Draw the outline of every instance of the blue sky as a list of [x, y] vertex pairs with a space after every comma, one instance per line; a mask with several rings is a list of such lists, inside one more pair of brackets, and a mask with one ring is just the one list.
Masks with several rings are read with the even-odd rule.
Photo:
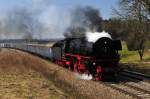
[[99, 9], [103, 18], [106, 19], [110, 18], [111, 16], [112, 11], [111, 9], [112, 7], [116, 7], [117, 3], [118, 0], [0, 0], [0, 10], [4, 11], [8, 9], [12, 9], [10, 8], [17, 6], [21, 6], [32, 7], [32, 3], [34, 3], [31, 1], [49, 1], [46, 3], [49, 3], [51, 5], [55, 5], [60, 7], [64, 9], [68, 9], [73, 7], [76, 6], [85, 6], [87, 5], [92, 6]]

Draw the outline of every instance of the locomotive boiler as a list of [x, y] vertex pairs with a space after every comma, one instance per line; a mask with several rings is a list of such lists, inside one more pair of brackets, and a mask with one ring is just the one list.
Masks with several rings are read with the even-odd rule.
[[67, 38], [63, 40], [59, 41], [55, 44], [53, 45], [52, 49], [53, 57], [53, 61], [58, 64], [72, 71], [82, 74], [92, 75], [92, 78], [95, 80], [116, 79], [115, 78], [118, 72], [118, 65], [120, 58], [118, 51], [122, 49], [120, 40], [113, 40], [109, 34], [105, 32], [101, 32], [103, 33], [87, 33], [87, 35], [86, 37], [76, 38]]

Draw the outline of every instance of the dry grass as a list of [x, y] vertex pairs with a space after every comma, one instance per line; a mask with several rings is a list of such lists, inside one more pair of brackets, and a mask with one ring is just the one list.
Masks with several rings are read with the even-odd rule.
[[36, 99], [57, 99], [64, 98], [66, 97], [64, 92], [63, 92], [58, 88], [55, 86], [54, 86], [53, 82], [49, 81], [43, 77], [42, 76], [41, 74], [36, 73], [32, 71], [30, 71], [30, 72], [22, 74], [16, 73], [18, 72], [12, 73], [1, 73], [0, 76], [0, 99]]
[[[12, 94], [12, 97], [27, 98], [25, 97], [30, 96], [43, 99], [61, 99], [65, 98], [72, 99], [70, 98], [79, 99], [132, 99], [132, 97], [130, 97], [117, 91], [105, 86], [99, 82], [90, 81], [86, 81], [78, 79], [73, 73], [63, 68], [40, 58], [23, 52], [13, 50], [9, 50], [3, 49], [0, 53], [0, 67], [1, 71], [5, 71], [4, 74], [4, 78], [2, 73], [1, 77], [0, 86], [1, 88], [0, 97], [7, 99], [7, 96], [11, 96], [8, 94]], [[52, 84], [54, 86], [54, 90], [52, 92], [50, 89]], [[11, 71], [12, 73], [17, 72], [16, 76], [15, 74], [11, 75]], [[53, 97], [51, 98], [46, 98], [48, 97]], [[14, 98], [9, 98], [9, 99], [13, 99]], [[44, 88], [41, 86], [45, 86]], [[54, 97], [50, 96], [53, 95]], [[53, 93], [57, 92], [56, 93], [56, 94]], [[31, 99], [33, 98], [28, 98]]]
[[46, 64], [44, 64], [37, 59], [32, 58], [32, 56], [28, 55], [28, 54], [13, 50], [2, 49], [0, 52], [0, 99], [67, 99], [65, 98], [69, 99], [72, 98], [62, 90], [60, 88], [56, 87], [54, 83], [46, 78], [44, 75], [45, 75], [44, 71], [47, 72], [48, 72], [46, 67], [43, 66]]

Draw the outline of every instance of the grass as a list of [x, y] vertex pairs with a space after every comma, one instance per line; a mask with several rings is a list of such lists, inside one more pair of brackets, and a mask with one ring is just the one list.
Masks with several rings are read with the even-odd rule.
[[121, 59], [120, 62], [123, 63], [135, 63], [146, 62], [150, 62], [150, 51], [146, 51], [144, 52], [143, 61], [140, 60], [140, 55], [139, 57], [138, 51], [128, 51], [127, 47], [125, 42], [122, 42], [122, 51], [119, 51], [120, 55], [121, 55]]
[[137, 51], [128, 51], [127, 47], [125, 42], [122, 42], [122, 49], [123, 47], [122, 51], [119, 51], [120, 55], [121, 55], [121, 59], [120, 61], [121, 65], [120, 66], [125, 69], [131, 70], [143, 73], [150, 75], [150, 71], [149, 73], [150, 69], [150, 51], [145, 51], [144, 54], [143, 59], [141, 62], [139, 55]]

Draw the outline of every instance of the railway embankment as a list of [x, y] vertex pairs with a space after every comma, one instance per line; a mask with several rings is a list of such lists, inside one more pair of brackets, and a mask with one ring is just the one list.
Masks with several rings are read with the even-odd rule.
[[79, 79], [75, 74], [63, 68], [48, 61], [24, 52], [19, 51], [12, 49], [1, 49], [0, 54], [0, 84], [0, 98], [3, 99], [9, 98], [10, 99], [25, 99], [29, 98], [30, 99], [63, 99], [131, 99], [135, 98], [120, 91], [112, 88], [106, 85], [102, 82], [88, 81]]

